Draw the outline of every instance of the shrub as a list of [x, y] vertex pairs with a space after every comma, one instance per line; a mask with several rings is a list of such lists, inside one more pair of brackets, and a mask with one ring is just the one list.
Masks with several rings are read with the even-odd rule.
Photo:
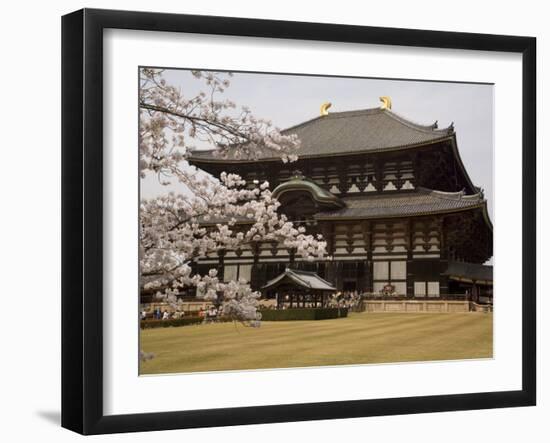
[[203, 322], [203, 318], [196, 316], [189, 316], [187, 317], [182, 317], [177, 319], [157, 320], [156, 319], [150, 320], [141, 320], [140, 325], [142, 329], [156, 328], [163, 327], [179, 326], [183, 326], [202, 323]]
[[141, 329], [145, 329], [165, 327], [175, 327], [191, 325], [195, 324], [208, 323], [222, 323], [234, 321], [230, 317], [220, 316], [214, 320], [210, 320], [204, 318], [198, 316], [187, 316], [176, 319], [161, 320], [153, 319], [141, 320], [140, 325]]
[[261, 321], [281, 321], [304, 320], [316, 320], [331, 319], [347, 317], [348, 312], [348, 308], [294, 308], [296, 309], [273, 310], [275, 309], [261, 310], [260, 312], [262, 316]]

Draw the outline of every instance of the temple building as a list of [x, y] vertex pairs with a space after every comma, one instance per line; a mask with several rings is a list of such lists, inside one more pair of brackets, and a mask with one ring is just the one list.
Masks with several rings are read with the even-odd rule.
[[460, 157], [454, 127], [438, 128], [438, 124], [420, 125], [391, 112], [391, 103], [386, 97], [381, 108], [329, 113], [325, 104], [320, 116], [287, 129], [283, 133], [297, 135], [301, 142], [298, 162], [286, 163], [266, 152], [256, 160], [217, 157], [213, 151], [195, 151], [189, 162], [217, 177], [222, 171], [239, 174], [248, 182], [268, 180], [274, 196], [281, 202], [280, 210], [297, 224], [305, 226], [309, 234], [322, 234], [328, 245], [328, 256], [322, 260], [311, 262], [302, 261], [290, 251], [271, 243], [256, 243], [238, 251], [227, 251], [200, 261], [197, 266], [199, 273], [216, 265], [224, 280], [247, 278], [254, 289], [263, 290], [266, 296], [272, 296], [268, 283], [284, 275], [287, 269], [312, 273], [337, 291], [353, 291], [374, 296], [381, 294], [407, 298], [454, 297], [477, 301], [492, 298], [492, 267], [484, 265], [493, 255], [493, 229], [482, 190], [473, 184]]

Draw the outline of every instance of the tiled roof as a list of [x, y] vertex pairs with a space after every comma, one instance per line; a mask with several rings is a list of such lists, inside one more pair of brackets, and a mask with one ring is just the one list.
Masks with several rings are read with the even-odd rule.
[[[300, 158], [324, 155], [336, 155], [348, 153], [373, 152], [413, 146], [433, 142], [447, 138], [455, 132], [453, 126], [443, 129], [437, 129], [437, 122], [431, 125], [421, 125], [411, 122], [387, 109], [374, 108], [362, 110], [332, 113], [325, 116], [321, 116], [284, 130], [283, 134], [296, 134], [301, 142], [301, 146], [297, 153]], [[190, 159], [190, 162], [203, 160], [236, 161], [230, 157], [223, 159], [214, 156], [213, 151], [195, 151]], [[263, 159], [273, 158], [271, 151], [259, 156]]]
[[415, 191], [407, 192], [370, 195], [366, 195], [355, 197], [346, 197], [342, 198], [347, 207], [334, 211], [328, 211], [317, 213], [316, 218], [320, 220], [347, 218], [374, 218], [408, 216], [423, 215], [442, 212], [451, 212], [469, 209], [482, 205], [485, 201], [481, 194], [467, 195], [463, 192], [442, 192], [418, 187]]
[[285, 280], [290, 281], [299, 286], [309, 289], [328, 291], [336, 291], [336, 289], [328, 282], [316, 274], [317, 273], [298, 270], [295, 270], [287, 268], [284, 273], [267, 282], [261, 289], [266, 289], [275, 286]]
[[461, 280], [479, 281], [486, 282], [493, 282], [493, 267], [488, 265], [477, 264], [465, 262], [456, 262], [449, 262], [448, 267], [444, 274]]
[[[345, 205], [342, 209], [320, 211], [315, 214], [315, 219], [320, 220], [353, 219], [371, 219], [401, 217], [420, 216], [441, 213], [457, 212], [484, 206], [486, 201], [481, 193], [467, 196], [463, 191], [457, 192], [443, 192], [419, 187], [415, 190], [395, 193], [389, 192], [350, 197], [344, 197], [338, 200]], [[209, 219], [205, 224], [226, 223], [226, 219]], [[236, 217], [238, 223], [253, 223], [251, 219], [244, 217]]]

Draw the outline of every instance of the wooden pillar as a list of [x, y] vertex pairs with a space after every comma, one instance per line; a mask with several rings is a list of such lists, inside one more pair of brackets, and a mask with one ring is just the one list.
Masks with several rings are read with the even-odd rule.
[[382, 192], [384, 188], [384, 183], [383, 179], [384, 175], [383, 168], [384, 170], [384, 163], [378, 160], [373, 163], [374, 169], [375, 183], [375, 187], [378, 192]]
[[368, 293], [372, 293], [373, 289], [373, 234], [372, 236], [373, 224], [370, 222], [363, 222], [363, 233], [365, 244], [365, 248], [367, 256], [367, 260], [365, 268], [365, 278], [364, 291]]
[[397, 162], [396, 167], [396, 174], [395, 185], [398, 190], [401, 190], [404, 183], [404, 180], [402, 180], [402, 175], [403, 177], [402, 170], [402, 164], [401, 162]]
[[447, 228], [444, 216], [438, 220], [438, 227], [440, 247], [440, 276], [439, 280], [440, 288], [440, 296], [448, 297], [449, 291], [448, 277], [443, 273], [447, 270], [449, 261], [446, 235], [447, 236], [446, 230]]
[[406, 232], [407, 261], [406, 278], [407, 279], [406, 286], [406, 295], [409, 297], [414, 297], [414, 275], [412, 271], [413, 258], [414, 238], [414, 223], [409, 219], [407, 223]]

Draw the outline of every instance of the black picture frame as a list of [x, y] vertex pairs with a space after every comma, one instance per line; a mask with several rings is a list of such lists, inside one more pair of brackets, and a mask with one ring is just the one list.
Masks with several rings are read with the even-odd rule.
[[[96, 434], [343, 418], [525, 406], [536, 404], [536, 38], [526, 37], [402, 29], [221, 17], [84, 9], [64, 16], [62, 20], [62, 426], [83, 434]], [[513, 391], [311, 403], [105, 416], [103, 410], [102, 274], [103, 262], [103, 150], [102, 146], [103, 128], [103, 31], [108, 28], [307, 40], [508, 52], [521, 54], [523, 71], [522, 124], [523, 245], [522, 288], [522, 390]]]

